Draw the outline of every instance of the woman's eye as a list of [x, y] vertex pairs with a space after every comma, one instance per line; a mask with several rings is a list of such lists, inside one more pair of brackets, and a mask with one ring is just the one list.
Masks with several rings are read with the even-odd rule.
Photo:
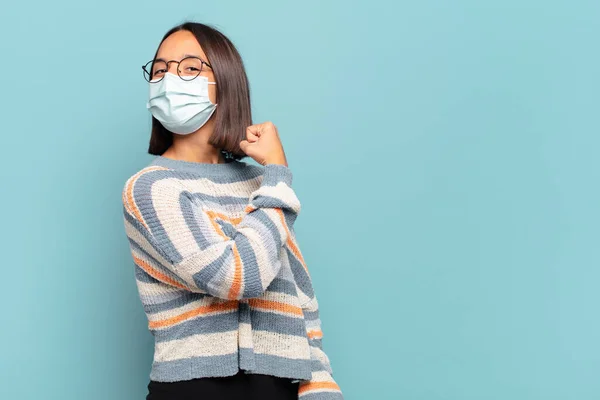
[[160, 70], [156, 70], [154, 73], [155, 77], [157, 75], [161, 75], [165, 73], [167, 71], [164, 69], [158, 69]]
[[199, 71], [199, 69], [195, 67], [188, 67], [187, 69], [190, 71], [194, 72]]

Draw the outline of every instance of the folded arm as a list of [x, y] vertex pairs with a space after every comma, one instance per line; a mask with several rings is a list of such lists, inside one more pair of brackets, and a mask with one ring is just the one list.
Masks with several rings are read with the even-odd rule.
[[126, 230], [136, 258], [147, 264], [145, 270], [156, 279], [175, 286], [225, 299], [241, 299], [257, 297], [262, 295], [281, 268], [280, 251], [290, 238], [290, 230], [300, 211], [300, 203], [291, 187], [292, 174], [288, 167], [278, 164], [266, 164], [261, 184], [249, 197], [244, 216], [235, 220], [212, 209], [204, 199], [196, 193], [190, 193], [170, 171], [161, 169], [150, 169], [129, 179], [123, 190], [123, 199]]

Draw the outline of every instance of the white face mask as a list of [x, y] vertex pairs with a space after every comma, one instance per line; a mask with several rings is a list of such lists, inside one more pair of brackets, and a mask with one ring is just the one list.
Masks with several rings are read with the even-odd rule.
[[156, 83], [150, 83], [149, 98], [147, 107], [154, 117], [169, 131], [183, 135], [194, 132], [204, 125], [210, 118], [216, 109], [216, 105], [209, 100], [208, 85], [217, 82], [209, 82], [206, 76], [198, 76], [190, 81], [185, 81], [177, 75], [170, 73], [166, 73], [162, 80]]

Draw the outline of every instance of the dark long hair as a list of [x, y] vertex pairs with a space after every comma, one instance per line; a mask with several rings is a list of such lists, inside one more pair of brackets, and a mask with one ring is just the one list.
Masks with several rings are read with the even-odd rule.
[[[252, 122], [249, 84], [241, 56], [230, 40], [220, 32], [214, 28], [204, 24], [193, 22], [186, 22], [169, 30], [162, 39], [155, 54], [154, 60], [162, 42], [173, 33], [180, 31], [188, 31], [193, 34], [203, 50], [214, 73], [216, 83], [218, 106], [213, 117], [216, 118], [214, 131], [209, 139], [209, 143], [220, 149], [228, 158], [241, 159], [247, 156], [239, 147], [239, 142], [246, 138], [246, 129]], [[167, 130], [156, 118], [152, 117], [152, 129], [148, 152], [153, 155], [161, 155], [173, 144], [173, 133]]]

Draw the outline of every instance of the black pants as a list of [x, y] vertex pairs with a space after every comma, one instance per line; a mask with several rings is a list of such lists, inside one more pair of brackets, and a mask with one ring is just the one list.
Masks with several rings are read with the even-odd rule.
[[265, 375], [253, 374], [246, 374], [240, 371], [237, 375], [229, 377], [201, 378], [176, 382], [157, 382], [151, 380], [148, 386], [148, 394], [145, 400], [293, 400], [298, 400], [298, 383], [291, 383], [292, 380]]

